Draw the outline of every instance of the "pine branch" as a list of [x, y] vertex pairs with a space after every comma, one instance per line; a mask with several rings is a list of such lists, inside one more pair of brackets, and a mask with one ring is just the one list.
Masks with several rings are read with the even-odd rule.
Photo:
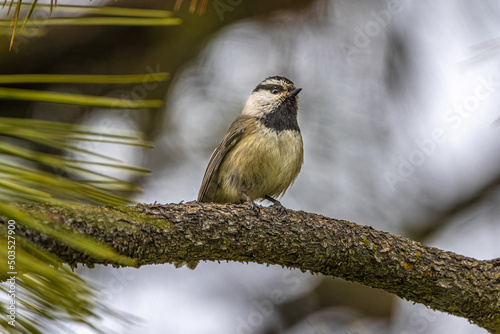
[[[183, 204], [122, 206], [115, 208], [82, 205], [70, 207], [29, 204], [15, 204], [21, 209], [58, 228], [75, 230], [92, 237], [111, 246], [120, 254], [134, 258], [138, 265], [168, 263], [196, 263], [203, 260], [210, 261], [224, 260], [275, 264], [354, 281], [373, 287], [383, 289], [405, 299], [424, 304], [434, 309], [463, 317], [493, 333], [500, 333], [500, 259], [482, 261], [426, 246], [411, 240], [350, 222], [337, 220], [314, 214], [289, 210], [282, 215], [272, 208], [262, 208], [260, 216], [241, 205], [198, 204], [194, 202]], [[95, 264], [114, 264], [105, 259], [94, 259], [50, 238], [18, 226], [16, 231], [41, 247], [57, 255], [64, 261], [72, 265], [79, 263], [91, 266]], [[3, 225], [7, 218], [0, 218]]]

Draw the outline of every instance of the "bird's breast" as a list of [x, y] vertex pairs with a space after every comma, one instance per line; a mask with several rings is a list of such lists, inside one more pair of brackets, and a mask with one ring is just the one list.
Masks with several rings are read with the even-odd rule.
[[294, 180], [300, 171], [303, 160], [303, 144], [300, 132], [295, 130], [283, 130], [279, 131], [269, 128], [257, 121], [254, 127], [244, 135], [238, 143], [230, 151], [221, 166], [220, 180], [224, 193], [232, 192], [234, 196], [239, 196], [242, 191], [254, 199], [263, 198], [267, 196], [277, 196], [283, 193]]

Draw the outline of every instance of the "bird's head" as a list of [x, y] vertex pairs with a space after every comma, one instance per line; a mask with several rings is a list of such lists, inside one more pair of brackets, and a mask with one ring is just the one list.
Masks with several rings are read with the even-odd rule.
[[257, 85], [248, 99], [242, 112], [242, 114], [259, 118], [265, 117], [275, 112], [284, 110], [296, 116], [298, 109], [298, 100], [297, 95], [301, 90], [301, 88], [296, 88], [292, 81], [284, 77], [277, 76], [267, 78]]

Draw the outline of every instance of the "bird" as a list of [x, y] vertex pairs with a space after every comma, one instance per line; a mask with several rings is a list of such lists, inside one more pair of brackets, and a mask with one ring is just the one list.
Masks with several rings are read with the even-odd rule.
[[246, 102], [240, 115], [234, 120], [225, 136], [213, 152], [208, 163], [199, 192], [197, 201], [201, 203], [206, 202], [241, 204], [246, 203], [252, 209], [258, 213], [260, 209], [254, 201], [266, 199], [272, 202], [274, 207], [280, 210], [285, 210], [284, 206], [275, 198], [283, 195], [296, 178], [300, 171], [303, 163], [303, 142], [297, 118], [299, 108], [297, 95], [303, 88], [297, 88], [292, 81], [282, 76], [272, 76], [265, 79], [257, 85]]

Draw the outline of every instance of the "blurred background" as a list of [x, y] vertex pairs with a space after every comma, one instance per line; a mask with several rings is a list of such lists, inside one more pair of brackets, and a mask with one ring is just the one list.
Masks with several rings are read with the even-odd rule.
[[[152, 150], [81, 143], [88, 149], [151, 168], [153, 175], [136, 179], [145, 189], [134, 201], [167, 203], [195, 200], [210, 155], [256, 85], [267, 76], [283, 75], [301, 87], [299, 123], [304, 141], [305, 161], [298, 179], [281, 200], [285, 207], [356, 222], [481, 260], [499, 257], [500, 213], [500, 20], [500, 4], [496, 1], [384, 1], [364, 0], [266, 1], [208, 0], [204, 14], [190, 13], [191, 2], [187, 0], [174, 15], [183, 19], [183, 24], [171, 27], [49, 27], [44, 34], [17, 38], [9, 53], [9, 35], [0, 39], [1, 74], [35, 73], [52, 74], [124, 74], [169, 72], [172, 78], [167, 82], [127, 85], [22, 85], [29, 88], [135, 99], [165, 99], [165, 108], [145, 110], [113, 110], [42, 103], [0, 100], [0, 116], [23, 117], [95, 125], [104, 133], [113, 128], [142, 130], [155, 145]], [[382, 291], [353, 283], [274, 266], [234, 263], [200, 263], [195, 270], [165, 265], [120, 269], [100, 266], [76, 270], [101, 291], [98, 298], [117, 311], [128, 313], [132, 323], [122, 323], [106, 316], [96, 326], [120, 333], [246, 334], [255, 333], [320, 334], [339, 333], [487, 333], [462, 319], [407, 302]], [[173, 10], [176, 1], [70, 1], [89, 6], [112, 6]], [[68, 323], [64, 332], [88, 333], [86, 329]]]

